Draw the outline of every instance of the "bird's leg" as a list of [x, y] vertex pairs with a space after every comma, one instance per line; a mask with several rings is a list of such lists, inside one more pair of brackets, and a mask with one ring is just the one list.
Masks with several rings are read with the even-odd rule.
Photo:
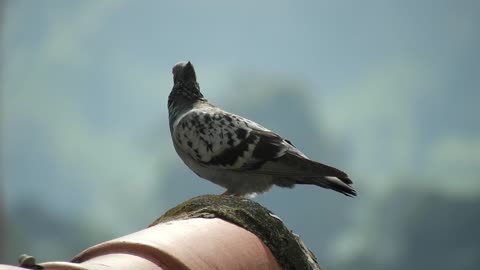
[[222, 198], [227, 197], [231, 195], [231, 193], [227, 191], [223, 192], [225, 193], [220, 194], [213, 198], [213, 200], [218, 201], [220, 201]]

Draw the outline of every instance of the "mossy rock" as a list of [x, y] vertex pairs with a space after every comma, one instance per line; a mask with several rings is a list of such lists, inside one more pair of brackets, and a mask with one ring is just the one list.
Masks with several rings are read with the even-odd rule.
[[149, 226], [174, 220], [194, 218], [219, 218], [237, 225], [257, 235], [269, 248], [281, 266], [285, 269], [321, 269], [313, 253], [307, 248], [299, 237], [291, 232], [283, 223], [280, 218], [276, 216], [270, 211], [254, 201], [241, 197], [210, 195], [203, 195], [191, 199], [171, 209]]

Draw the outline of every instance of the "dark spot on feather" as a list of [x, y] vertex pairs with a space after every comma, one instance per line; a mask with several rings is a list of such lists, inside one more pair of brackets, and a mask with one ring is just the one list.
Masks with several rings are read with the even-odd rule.
[[[223, 152], [218, 155], [213, 157], [209, 162], [206, 162], [206, 164], [211, 165], [221, 165], [225, 166], [232, 165], [241, 157], [243, 157], [244, 153], [248, 150], [249, 146], [254, 143], [258, 136], [252, 134], [236, 146], [227, 148]], [[219, 143], [222, 144], [222, 141]], [[228, 143], [230, 144], [230, 140]], [[233, 139], [232, 142], [233, 144]]]
[[259, 140], [255, 149], [253, 153], [253, 156], [260, 159], [269, 160], [273, 160], [281, 150], [284, 146], [282, 145], [283, 139], [277, 135], [269, 132], [257, 131], [257, 132], [261, 133], [260, 140]]
[[238, 129], [235, 132], [237, 136], [237, 138], [241, 140], [245, 139], [247, 134], [247, 130], [242, 128]]
[[212, 120], [210, 115], [208, 114], [207, 113], [204, 117], [204, 121], [207, 123], [211, 123]]
[[191, 141], [188, 141], [187, 143], [190, 148], [193, 146], [191, 145], [193, 145]]

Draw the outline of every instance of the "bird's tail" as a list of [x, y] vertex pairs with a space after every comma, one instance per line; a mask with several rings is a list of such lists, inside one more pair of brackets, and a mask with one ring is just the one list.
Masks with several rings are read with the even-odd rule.
[[324, 188], [331, 189], [351, 197], [356, 196], [356, 191], [351, 187], [352, 181], [345, 172], [335, 168], [309, 159], [305, 156], [300, 156], [294, 153], [286, 153], [283, 157], [278, 160], [284, 164], [286, 169], [281, 173], [292, 180], [297, 184], [310, 184], [319, 186]]
[[319, 186], [325, 188], [334, 190], [343, 194], [347, 196], [352, 197], [357, 195], [356, 191], [350, 186], [351, 182], [350, 178], [340, 178], [332, 176], [326, 176], [322, 177], [304, 177], [296, 180], [296, 184], [311, 184]]

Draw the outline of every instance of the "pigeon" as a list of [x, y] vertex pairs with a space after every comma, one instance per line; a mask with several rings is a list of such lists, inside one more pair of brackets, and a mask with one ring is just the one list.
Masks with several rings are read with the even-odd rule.
[[196, 76], [195, 70], [191, 62], [179, 62], [172, 68], [173, 80], [174, 85], [168, 99], [169, 127], [174, 147], [178, 155], [189, 168], [200, 177], [210, 181], [227, 189], [222, 195], [247, 196], [262, 193], [270, 190], [273, 185], [291, 188], [298, 184], [314, 185], [333, 190], [348, 196], [356, 196], [356, 192], [352, 187], [352, 182], [346, 173], [333, 167], [312, 160], [295, 147], [291, 142], [259, 124], [241, 116], [228, 112], [208, 102], [201, 92]]

